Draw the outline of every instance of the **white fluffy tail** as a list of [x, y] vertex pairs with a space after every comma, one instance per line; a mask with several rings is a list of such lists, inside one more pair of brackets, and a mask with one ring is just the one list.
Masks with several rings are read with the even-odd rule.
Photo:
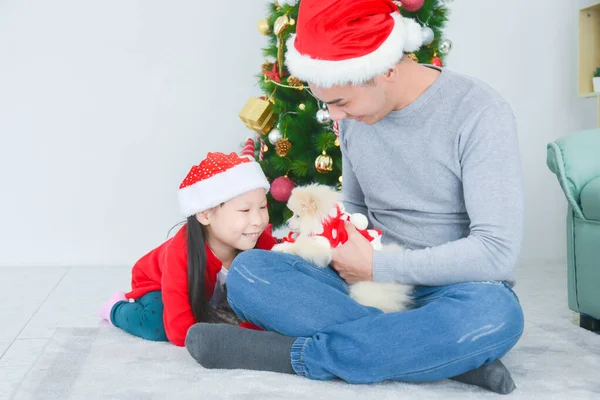
[[363, 305], [378, 308], [385, 312], [395, 312], [404, 311], [408, 309], [411, 302], [410, 292], [413, 286], [392, 282], [377, 282], [365, 281], [352, 284], [349, 289], [349, 294], [354, 300]]

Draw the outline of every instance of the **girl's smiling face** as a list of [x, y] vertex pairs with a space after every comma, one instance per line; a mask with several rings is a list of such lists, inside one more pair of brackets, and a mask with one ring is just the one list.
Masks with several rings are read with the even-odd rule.
[[240, 195], [214, 208], [197, 214], [197, 218], [206, 228], [208, 246], [216, 253], [248, 250], [254, 248], [259, 237], [265, 229], [269, 221], [267, 206], [266, 191], [262, 187]]

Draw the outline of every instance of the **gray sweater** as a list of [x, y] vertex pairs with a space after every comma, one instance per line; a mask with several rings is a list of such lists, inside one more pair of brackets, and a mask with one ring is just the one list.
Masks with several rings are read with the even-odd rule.
[[392, 112], [379, 122], [371, 126], [352, 120], [340, 121], [341, 148], [343, 156], [343, 178], [342, 199], [349, 212], [361, 212], [368, 216], [370, 225], [383, 230], [383, 242], [404, 245], [408, 250], [393, 252], [375, 252], [373, 259], [373, 281], [395, 281], [418, 285], [441, 285], [472, 281], [504, 281], [512, 287], [515, 282], [515, 268], [522, 244], [524, 211], [521, 170], [515, 119], [510, 107], [494, 90], [475, 79], [444, 69], [436, 81], [415, 101], [403, 109]]

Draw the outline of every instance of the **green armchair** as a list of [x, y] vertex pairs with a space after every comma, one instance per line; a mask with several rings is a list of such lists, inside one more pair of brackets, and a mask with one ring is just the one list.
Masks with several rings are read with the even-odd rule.
[[556, 175], [568, 202], [567, 229], [568, 307], [572, 310], [580, 314], [580, 327], [591, 330], [600, 330], [600, 128], [575, 133], [559, 139], [547, 145], [547, 166]]

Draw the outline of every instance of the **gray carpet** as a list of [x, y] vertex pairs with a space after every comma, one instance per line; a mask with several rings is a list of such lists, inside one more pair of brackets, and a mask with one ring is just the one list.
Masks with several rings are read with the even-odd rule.
[[[499, 397], [481, 389], [450, 381], [421, 384], [414, 384], [389, 382], [373, 385], [350, 385], [339, 381], [317, 382], [295, 376], [245, 371], [219, 371], [205, 370], [193, 362], [185, 350], [166, 343], [149, 342], [131, 336], [111, 327], [59, 329], [17, 390], [15, 399], [85, 399], [305, 399], [309, 400], [322, 399], [475, 399]], [[577, 327], [575, 315], [566, 309], [566, 292], [563, 270], [536, 270], [520, 277], [517, 289], [526, 314], [526, 329], [520, 342], [503, 360], [512, 373], [518, 387], [509, 399], [600, 399], [600, 336]]]

